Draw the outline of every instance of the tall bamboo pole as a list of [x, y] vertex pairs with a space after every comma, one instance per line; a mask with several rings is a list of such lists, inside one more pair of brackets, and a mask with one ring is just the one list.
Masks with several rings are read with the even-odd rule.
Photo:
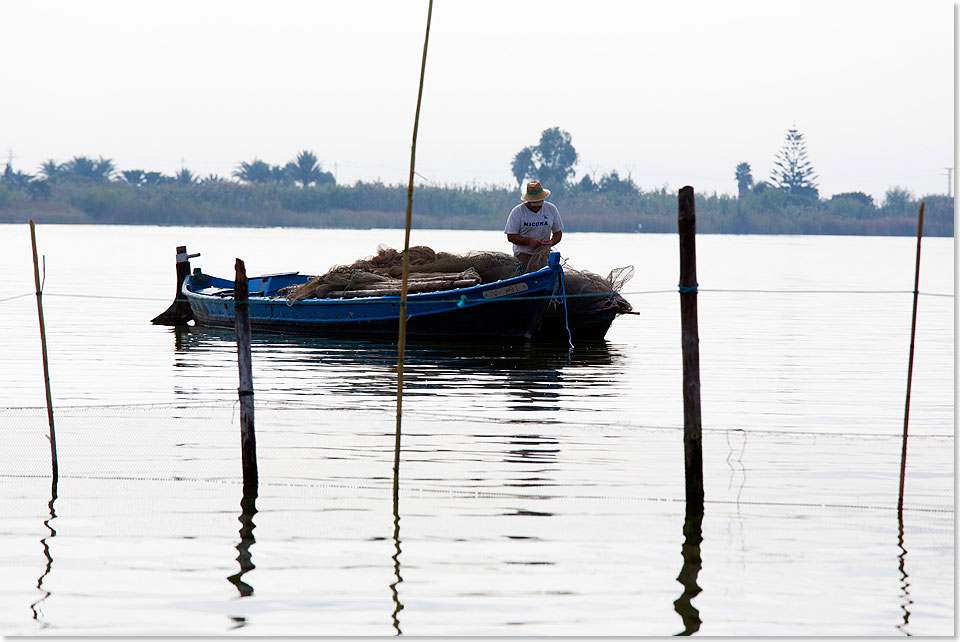
[[898, 499], [898, 513], [902, 516], [904, 492], [908, 429], [915, 342], [916, 321], [918, 304], [921, 245], [925, 201], [920, 203], [918, 219], [916, 253], [915, 276], [909, 355], [903, 435], [902, 442], [901, 462]]
[[52, 400], [44, 319], [42, 304], [42, 292], [34, 220], [29, 220], [33, 260], [41, 344], [43, 370], [49, 429], [49, 438], [51, 450], [52, 470], [52, 478], [55, 485], [58, 479], [58, 464]]
[[397, 397], [396, 414], [394, 476], [398, 476], [400, 451], [402, 414], [403, 372], [406, 341], [407, 307], [407, 295], [409, 272], [409, 246], [412, 216], [412, 203], [414, 182], [416, 147], [428, 46], [433, 0], [429, 0], [428, 11], [422, 58], [418, 93], [412, 139], [405, 219], [405, 229], [404, 248], [402, 258], [402, 273], [398, 339]]

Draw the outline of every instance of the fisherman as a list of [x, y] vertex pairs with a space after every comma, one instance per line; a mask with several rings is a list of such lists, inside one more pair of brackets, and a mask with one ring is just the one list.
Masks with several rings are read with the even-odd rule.
[[563, 225], [557, 206], [545, 200], [551, 192], [543, 187], [538, 179], [527, 183], [525, 192], [521, 196], [522, 203], [513, 208], [507, 219], [505, 230], [508, 242], [513, 243], [513, 252], [525, 273], [533, 256], [542, 248], [555, 246], [561, 241]]

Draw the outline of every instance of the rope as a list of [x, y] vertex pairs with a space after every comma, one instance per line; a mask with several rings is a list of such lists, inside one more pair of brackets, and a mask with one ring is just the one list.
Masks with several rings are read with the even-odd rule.
[[355, 269], [351, 274], [351, 276], [348, 282], [344, 287], [344, 291], [350, 290], [349, 289], [357, 275], [363, 272], [359, 269]]
[[[57, 413], [76, 418], [82, 414], [96, 415], [98, 411], [226, 410], [238, 404], [236, 397], [231, 399], [186, 401], [71, 405], [57, 405]], [[757, 428], [742, 429], [738, 428], [703, 426], [703, 434], [727, 432], [733, 430], [756, 435], [779, 438], [837, 438], [854, 441], [873, 440], [900, 440], [901, 434], [884, 434], [865, 432], [837, 432], [798, 430], [776, 430]], [[261, 397], [255, 402], [258, 410], [277, 412], [363, 412], [370, 415], [383, 415], [385, 409], [381, 407], [370, 407], [364, 404], [346, 405], [339, 401], [328, 405], [276, 399], [265, 399]], [[474, 414], [463, 414], [414, 409], [406, 411], [408, 415], [431, 420], [449, 420], [476, 423], [498, 424], [508, 420], [501, 416], [484, 417]], [[666, 432], [682, 432], [682, 426], [628, 423], [623, 421], [593, 421], [579, 418], [577, 425], [583, 427]], [[0, 415], [7, 414], [20, 415], [46, 412], [46, 406], [12, 406], [0, 408]], [[953, 433], [920, 434], [910, 435], [910, 440], [956, 440]], [[558, 424], [564, 422], [546, 419], [543, 424]]]
[[565, 280], [563, 271], [561, 269], [560, 273], [561, 295], [564, 311], [564, 317], [565, 325], [568, 337], [568, 342], [571, 352], [574, 348], [574, 345], [572, 341], [572, 335], [569, 326], [567, 300], [565, 289]]
[[[518, 492], [514, 493], [481, 489], [452, 489], [408, 486], [404, 490], [407, 497], [440, 496], [463, 499], [523, 499], [546, 500], [601, 500], [676, 503], [681, 504], [686, 502], [685, 498], [626, 494], [579, 493], [567, 494], [533, 494]], [[718, 500], [706, 499], [704, 504], [715, 505], [733, 505], [819, 509], [886, 511], [896, 511], [898, 507], [884, 505], [813, 502]], [[60, 479], [149, 482], [196, 483], [233, 486], [242, 485], [242, 480], [234, 479], [190, 477], [183, 476], [125, 475], [110, 476], [73, 474], [61, 475]], [[314, 488], [336, 490], [373, 491], [378, 493], [383, 490], [382, 486], [366, 484], [351, 484], [310, 481], [262, 481], [260, 487], [295, 488]], [[956, 514], [953, 508], [905, 507], [902, 512], [950, 515]], [[50, 475], [32, 474], [14, 474], [0, 473], [0, 479], [46, 479]]]
[[[680, 288], [679, 292], [716, 293], [773, 294], [866, 294], [914, 294], [914, 290], [807, 290], [773, 289], [700, 288], [695, 285], [692, 289]], [[166, 301], [169, 299], [157, 297], [143, 297], [91, 294], [44, 292], [46, 297], [65, 297], [110, 300], [153, 301]], [[607, 291], [592, 293], [565, 294], [566, 298], [582, 298], [616, 296], [635, 296], [657, 294], [670, 294], [678, 291], [673, 289], [661, 290]], [[919, 291], [918, 296], [954, 298], [956, 294]], [[250, 305], [270, 305], [282, 297], [267, 299], [249, 299]], [[36, 292], [30, 292], [0, 299], [0, 303], [6, 302], [30, 296], [35, 296]], [[378, 297], [371, 297], [364, 303], [391, 303], [395, 301]], [[431, 302], [458, 302], [460, 299], [431, 299]], [[534, 299], [538, 298], [553, 299], [555, 296], [528, 296], [524, 299]], [[173, 302], [189, 302], [189, 300], [178, 296]], [[424, 301], [408, 300], [409, 304], [424, 303]], [[332, 301], [341, 299], [328, 299]]]
[[27, 293], [0, 299], [0, 303], [1, 303], [29, 296], [34, 296], [37, 294], [34, 292]]

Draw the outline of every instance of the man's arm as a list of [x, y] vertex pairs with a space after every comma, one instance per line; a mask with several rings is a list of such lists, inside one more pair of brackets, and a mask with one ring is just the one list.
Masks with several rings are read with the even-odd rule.
[[562, 230], [558, 230], [553, 233], [550, 241], [543, 245], [555, 246], [559, 243], [562, 237]]
[[550, 244], [550, 242], [545, 243], [535, 238], [525, 237], [519, 234], [507, 234], [507, 240], [515, 245], [526, 246], [536, 249], [544, 245]]

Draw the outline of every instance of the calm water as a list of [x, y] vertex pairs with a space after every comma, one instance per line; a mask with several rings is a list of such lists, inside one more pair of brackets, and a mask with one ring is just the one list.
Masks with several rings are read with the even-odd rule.
[[[315, 273], [375, 252], [379, 243], [402, 247], [402, 231], [41, 226], [37, 238], [47, 263], [44, 301], [61, 477], [52, 490], [36, 308], [34, 290], [28, 227], [0, 225], [0, 355], [0, 461], [0, 528], [5, 544], [0, 556], [0, 632], [5, 634], [666, 635], [687, 631], [710, 635], [950, 635], [954, 634], [954, 298], [920, 297], [903, 523], [896, 512], [916, 240], [903, 238], [704, 236], [697, 239], [706, 501], [703, 523], [684, 523], [677, 239], [672, 235], [568, 234], [558, 248], [574, 267], [600, 272], [633, 264], [637, 275], [623, 290], [640, 315], [619, 318], [601, 344], [565, 347], [412, 345], [408, 349], [399, 489], [393, 496], [395, 346], [380, 343], [257, 335], [253, 345], [260, 485], [258, 497], [243, 498], [239, 475], [236, 359], [232, 332], [197, 329], [181, 332], [148, 324], [174, 296], [174, 247], [185, 243], [208, 274], [231, 275], [235, 256], [245, 260], [249, 274], [293, 270]], [[953, 295], [953, 239], [925, 239], [920, 291]], [[414, 231], [412, 242], [446, 250], [507, 249], [500, 232]]]

